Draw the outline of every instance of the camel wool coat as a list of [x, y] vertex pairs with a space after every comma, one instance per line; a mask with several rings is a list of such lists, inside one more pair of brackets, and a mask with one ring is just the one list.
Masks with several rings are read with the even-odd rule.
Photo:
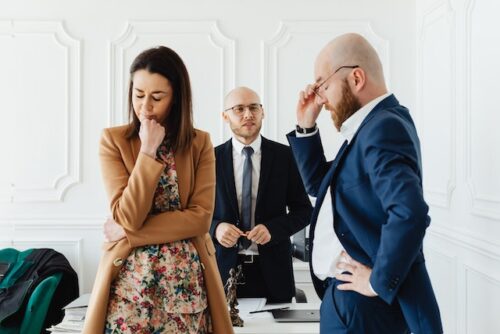
[[214, 245], [208, 233], [213, 213], [215, 196], [215, 159], [213, 146], [208, 133], [195, 129], [195, 136], [190, 147], [174, 154], [176, 166], [181, 204], [181, 210], [163, 212], [154, 216], [148, 215], [159, 178], [164, 168], [164, 164], [140, 152], [140, 139], [136, 137], [132, 139], [126, 139], [127, 125], [104, 129], [100, 145], [100, 155], [102, 174], [106, 190], [110, 199], [113, 219], [125, 229], [127, 237], [115, 242], [104, 243], [103, 250], [89, 303], [83, 331], [84, 334], [100, 334], [104, 331], [110, 287], [132, 249], [140, 246], [165, 243], [187, 239], [191, 239], [198, 252], [203, 270], [208, 302], [214, 334], [233, 334], [232, 327], [222, 283], [216, 262]]

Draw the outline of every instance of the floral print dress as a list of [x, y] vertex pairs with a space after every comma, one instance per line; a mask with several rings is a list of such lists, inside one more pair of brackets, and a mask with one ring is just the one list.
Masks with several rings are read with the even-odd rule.
[[[190, 240], [182, 240], [164, 244], [139, 247], [134, 249], [126, 260], [119, 274], [111, 286], [105, 329], [105, 334], [124, 333], [156, 334], [165, 333], [211, 333], [210, 317], [207, 305], [207, 299], [200, 260], [196, 249]], [[160, 177], [154, 196], [154, 200], [150, 214], [156, 214], [166, 211], [180, 209], [180, 202], [176, 169], [173, 152], [167, 140], [158, 147], [157, 157], [165, 162], [166, 166]]]

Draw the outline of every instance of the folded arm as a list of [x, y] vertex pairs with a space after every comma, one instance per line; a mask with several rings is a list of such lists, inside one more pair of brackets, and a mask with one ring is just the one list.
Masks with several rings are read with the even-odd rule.
[[208, 134], [206, 134], [203, 143], [198, 159], [195, 159], [194, 170], [194, 180], [191, 181], [193, 185], [190, 192], [187, 206], [181, 210], [169, 211], [148, 217], [140, 230], [133, 230], [125, 229], [131, 247], [136, 247], [145, 245], [165, 243], [186, 239], [202, 235], [208, 232], [210, 225], [214, 208], [215, 194], [215, 159], [213, 147]]
[[100, 158], [102, 174], [106, 191], [110, 200], [111, 211], [113, 219], [124, 228], [130, 231], [136, 231], [140, 230], [150, 209], [157, 183], [165, 165], [143, 153], [139, 154], [131, 173], [127, 169], [119, 148], [115, 143], [111, 134], [108, 129], [104, 129], [100, 144]]

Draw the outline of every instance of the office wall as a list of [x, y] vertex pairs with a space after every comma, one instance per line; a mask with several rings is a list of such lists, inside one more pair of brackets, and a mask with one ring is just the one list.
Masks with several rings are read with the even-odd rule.
[[427, 257], [445, 325], [445, 333], [500, 333], [500, 321], [497, 311], [500, 307], [500, 178], [500, 137], [497, 127], [500, 122], [500, 116], [495, 98], [498, 93], [496, 81], [500, 73], [496, 64], [500, 55], [500, 46], [495, 42], [500, 25], [495, 13], [500, 10], [500, 3], [495, 1], [475, 0], [464, 0], [450, 1], [428, 0], [417, 2], [417, 86], [416, 113], [423, 149], [425, 195], [431, 207], [432, 227], [429, 231], [426, 242]]

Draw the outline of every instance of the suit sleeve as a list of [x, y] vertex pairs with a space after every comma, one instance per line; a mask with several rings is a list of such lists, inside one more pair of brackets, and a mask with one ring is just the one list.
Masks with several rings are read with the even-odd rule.
[[202, 235], [208, 232], [214, 208], [215, 192], [215, 161], [214, 150], [208, 134], [206, 133], [195, 169], [193, 185], [194, 183], [194, 188], [190, 196], [187, 207], [180, 210], [170, 211], [148, 217], [143, 226], [140, 230], [126, 230], [127, 237], [132, 248], [152, 244], [166, 243]]
[[370, 281], [373, 288], [383, 300], [390, 304], [396, 296], [422, 246], [424, 234], [429, 223], [428, 212], [428, 207], [424, 200], [421, 182], [418, 140], [410, 134], [412, 130], [399, 119], [392, 118], [385, 121], [372, 131], [367, 134], [365, 153], [367, 170], [371, 170], [370, 179], [372, 187], [376, 193], [387, 216], [386, 221], [382, 224], [380, 245], [376, 256]]
[[264, 222], [272, 237], [271, 244], [288, 238], [295, 233], [299, 231], [309, 224], [312, 212], [312, 205], [306, 193], [296, 165], [292, 156], [290, 155], [288, 163], [288, 168], [287, 193], [286, 204], [288, 209], [288, 213]]
[[119, 149], [113, 140], [113, 136], [107, 128], [102, 133], [99, 152], [103, 181], [110, 201], [111, 211], [114, 220], [124, 228], [131, 231], [138, 231], [142, 226], [150, 209], [156, 187], [160, 176], [165, 166], [156, 160], [144, 154], [139, 153], [136, 163], [131, 173], [128, 172], [123, 160]]
[[327, 172], [329, 165], [325, 157], [319, 131], [315, 135], [301, 138], [296, 137], [295, 131], [291, 131], [287, 136], [294, 158], [307, 193], [312, 196], [316, 197], [323, 178]]

